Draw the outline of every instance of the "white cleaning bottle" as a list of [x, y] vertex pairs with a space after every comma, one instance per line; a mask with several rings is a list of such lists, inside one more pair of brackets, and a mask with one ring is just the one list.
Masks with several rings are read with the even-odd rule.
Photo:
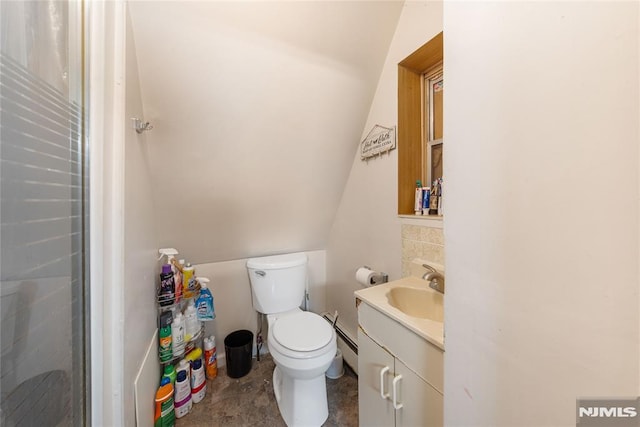
[[194, 336], [198, 334], [200, 330], [200, 323], [197, 318], [197, 314], [193, 299], [192, 301], [191, 299], [185, 311], [185, 339], [187, 342], [193, 340]]
[[190, 371], [189, 363], [184, 359], [179, 362], [177, 369], [177, 374], [175, 386], [175, 393], [174, 397], [176, 418], [180, 418], [189, 413], [192, 408], [191, 388]]
[[205, 371], [204, 367], [202, 363], [202, 358], [197, 358], [192, 362], [191, 369], [191, 394], [193, 403], [198, 403], [203, 400], [206, 394], [206, 382]]
[[182, 313], [178, 312], [175, 316], [172, 323], [171, 328], [172, 335], [173, 355], [175, 357], [182, 355], [184, 352], [186, 342], [185, 337], [185, 319]]

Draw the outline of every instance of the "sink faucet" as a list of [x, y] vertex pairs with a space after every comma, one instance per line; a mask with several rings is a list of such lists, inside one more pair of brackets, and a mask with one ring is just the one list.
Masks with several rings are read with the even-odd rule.
[[434, 268], [427, 264], [423, 264], [423, 267], [429, 270], [421, 278], [429, 282], [429, 287], [443, 294], [445, 290], [445, 280], [444, 275], [439, 272]]

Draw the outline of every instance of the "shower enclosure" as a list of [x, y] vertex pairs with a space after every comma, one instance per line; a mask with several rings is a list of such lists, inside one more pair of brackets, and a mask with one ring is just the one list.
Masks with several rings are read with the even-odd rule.
[[88, 332], [88, 224], [87, 133], [85, 125], [86, 79], [83, 50], [83, 26], [84, 1], [0, 1], [0, 329], [0, 426], [25, 425], [60, 426], [89, 424]]

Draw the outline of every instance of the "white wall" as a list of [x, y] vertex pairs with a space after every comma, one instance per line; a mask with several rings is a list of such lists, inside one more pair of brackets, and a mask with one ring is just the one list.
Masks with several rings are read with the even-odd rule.
[[[247, 329], [253, 332], [255, 338], [257, 330], [257, 313], [253, 307], [249, 277], [246, 267], [247, 258], [225, 262], [201, 264], [194, 265], [197, 277], [208, 277], [211, 281], [209, 285], [213, 295], [216, 315], [216, 320], [205, 323], [205, 330], [206, 336], [215, 335], [218, 355], [221, 364], [224, 364], [224, 338], [234, 330]], [[324, 250], [306, 252], [309, 260], [308, 277], [308, 286], [311, 303], [309, 310], [319, 313], [325, 311], [325, 273], [326, 255]], [[265, 342], [267, 337], [266, 322], [265, 323], [264, 336]]]
[[[341, 324], [353, 337], [357, 336], [357, 317], [353, 292], [361, 288], [354, 278], [356, 269], [363, 265], [388, 273], [391, 281], [401, 277], [401, 248], [400, 221], [397, 216], [397, 159], [396, 150], [389, 153], [366, 161], [361, 161], [359, 152], [355, 154], [351, 169], [329, 237], [327, 248], [327, 308], [330, 313], [338, 309]], [[365, 127], [360, 131], [362, 140], [375, 124], [389, 127], [397, 125], [397, 63], [421, 46], [442, 30], [442, 3], [433, 1], [405, 3], [387, 56]]]
[[[96, 367], [105, 365], [104, 411], [94, 415], [98, 423], [131, 425], [134, 421], [133, 381], [136, 372], [154, 372], [140, 367], [156, 325], [156, 309], [152, 298], [157, 274], [156, 251], [159, 246], [173, 246], [197, 266], [198, 274], [211, 277], [218, 315], [207, 331], [223, 337], [231, 330], [256, 327], [244, 263], [247, 257], [301, 250], [311, 251], [311, 310], [324, 312], [325, 253], [323, 249], [341, 193], [402, 3], [376, 2], [129, 2], [105, 6], [109, 15], [105, 65], [107, 99], [103, 149], [107, 155], [104, 167], [105, 254], [110, 258], [104, 264], [104, 306], [96, 296], [107, 337], [103, 344], [104, 358], [96, 354]], [[151, 133], [137, 136], [131, 128], [130, 118], [136, 116], [151, 121], [155, 128]], [[134, 23], [121, 21], [130, 12]], [[237, 260], [202, 264], [208, 261]]]
[[[124, 200], [124, 245], [125, 254], [123, 291], [124, 309], [124, 356], [122, 369], [124, 382], [123, 395], [125, 425], [135, 425], [134, 388], [134, 379], [143, 362], [157, 365], [156, 374], [160, 373], [157, 352], [146, 360], [144, 356], [157, 328], [157, 312], [155, 298], [156, 275], [158, 274], [158, 246], [155, 223], [156, 213], [152, 198], [149, 157], [148, 151], [149, 145], [146, 134], [137, 134], [132, 127], [130, 117], [144, 118], [137, 67], [136, 46], [129, 16], [127, 12], [126, 31], [126, 46], [125, 115], [122, 119], [126, 121], [124, 171], [125, 175]], [[148, 396], [148, 413], [152, 414], [155, 389], [140, 390]]]
[[639, 388], [638, 249], [639, 94], [638, 3], [580, 2], [447, 2], [444, 10], [446, 99], [445, 112], [447, 214], [445, 223], [447, 291], [445, 303], [445, 424], [450, 425], [516, 426], [521, 425], [575, 425], [575, 398], [583, 396], [636, 396]]
[[159, 245], [176, 247], [193, 263], [210, 263], [275, 253], [325, 249], [327, 237], [360, 135], [402, 3], [395, 1], [330, 2], [320, 1], [291, 2], [271, 1], [225, 2], [200, 1], [131, 2], [130, 6], [137, 43], [144, 108], [155, 129], [149, 135], [154, 195], [157, 205]]
[[[114, 380], [113, 405], [123, 402], [122, 414], [110, 411], [114, 424], [134, 422], [133, 380], [136, 372], [154, 372], [144, 363], [158, 363], [144, 356], [156, 326], [156, 310], [153, 299], [157, 270], [157, 247], [172, 246], [196, 266], [198, 275], [211, 277], [218, 318], [208, 325], [208, 333], [216, 333], [221, 356], [225, 334], [244, 327], [255, 331], [256, 315], [253, 311], [244, 263], [247, 257], [306, 250], [312, 255], [312, 311], [324, 311], [325, 243], [382, 65], [401, 7], [401, 2], [127, 2], [127, 13], [132, 14], [126, 28], [126, 81], [118, 88], [126, 94], [124, 173], [124, 278], [114, 282], [108, 325], [114, 327], [111, 340], [124, 347], [121, 353], [112, 347], [106, 363], [123, 366], [123, 383]], [[155, 126], [152, 132], [137, 136], [131, 128], [130, 117], [141, 117]], [[117, 161], [107, 173], [122, 172]]]

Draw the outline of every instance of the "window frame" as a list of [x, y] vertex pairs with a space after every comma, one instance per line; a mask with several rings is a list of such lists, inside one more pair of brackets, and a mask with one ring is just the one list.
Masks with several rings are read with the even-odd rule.
[[422, 85], [424, 73], [439, 63], [444, 61], [443, 47], [444, 33], [440, 32], [404, 59], [398, 63], [398, 114], [397, 137], [398, 181], [397, 179], [398, 191], [397, 214], [401, 216], [408, 215], [414, 216], [414, 208], [415, 184], [417, 179], [426, 182], [424, 153], [425, 149], [423, 135], [423, 94]]
[[434, 179], [433, 174], [433, 158], [432, 154], [434, 146], [443, 145], [443, 138], [435, 139], [435, 130], [433, 100], [433, 85], [439, 81], [443, 81], [444, 73], [442, 60], [423, 74], [423, 101], [422, 105], [423, 113], [423, 136], [425, 149], [423, 151], [425, 169], [424, 173], [426, 177], [425, 186], [430, 186]]

